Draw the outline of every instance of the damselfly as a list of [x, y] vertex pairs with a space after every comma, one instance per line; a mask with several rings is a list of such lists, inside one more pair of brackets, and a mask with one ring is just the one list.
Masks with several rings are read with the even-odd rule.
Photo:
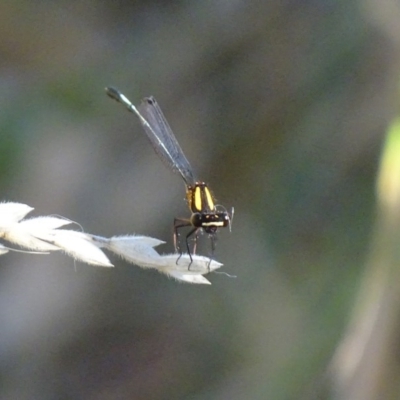
[[227, 227], [231, 227], [231, 223], [233, 215], [233, 207], [230, 215], [224, 207], [215, 204], [213, 197], [209, 189], [205, 183], [196, 179], [191, 166], [184, 154], [154, 97], [148, 97], [143, 99], [141, 105], [136, 108], [127, 97], [118, 90], [109, 86], [105, 91], [110, 97], [126, 106], [126, 108], [137, 116], [155, 151], [166, 166], [174, 172], [179, 173], [185, 182], [186, 188], [186, 196], [192, 215], [189, 219], [177, 218], [174, 219], [174, 242], [175, 250], [180, 253], [178, 260], [182, 254], [182, 252], [179, 242], [179, 228], [191, 226], [193, 228], [186, 234], [186, 248], [192, 263], [192, 257], [189, 244], [189, 240], [194, 234], [195, 242], [193, 253], [195, 255], [198, 234], [200, 230], [204, 230], [211, 238], [211, 258], [213, 257], [215, 246], [216, 235], [218, 228]]

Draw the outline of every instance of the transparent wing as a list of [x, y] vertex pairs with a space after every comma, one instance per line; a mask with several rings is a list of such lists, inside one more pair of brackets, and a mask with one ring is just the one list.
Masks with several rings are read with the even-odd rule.
[[142, 125], [154, 149], [166, 166], [175, 172], [179, 172], [187, 185], [195, 185], [195, 179], [191, 165], [185, 156], [174, 135], [157, 102], [154, 97], [143, 98], [141, 105], [138, 108], [139, 113], [144, 118], [139, 118]]

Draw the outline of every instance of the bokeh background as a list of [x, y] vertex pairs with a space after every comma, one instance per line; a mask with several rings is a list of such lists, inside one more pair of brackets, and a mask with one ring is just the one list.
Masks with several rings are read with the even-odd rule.
[[[212, 286], [183, 285], [153, 271], [143, 270], [112, 257], [115, 269], [103, 269], [80, 264], [63, 255], [38, 256], [13, 253], [0, 258], [0, 399], [275, 399], [399, 399], [397, 308], [390, 319], [393, 327], [389, 355], [395, 356], [387, 376], [384, 361], [371, 374], [382, 379], [367, 394], [359, 395], [351, 375], [342, 376], [345, 366], [339, 350], [349, 331], [360, 289], [368, 273], [374, 241], [387, 254], [384, 229], [377, 231], [376, 183], [385, 133], [397, 111], [400, 58], [400, 10], [395, 0], [215, 1], [16, 1], [0, 2], [0, 181], [3, 201], [17, 201], [35, 207], [35, 215], [59, 214], [79, 222], [87, 232], [107, 236], [130, 233], [149, 235], [167, 241], [158, 251], [172, 252], [172, 218], [188, 214], [182, 181], [164, 167], [152, 150], [137, 120], [104, 94], [104, 86], [116, 85], [137, 105], [143, 96], [155, 95], [199, 178], [208, 182], [220, 204], [236, 207], [232, 233], [220, 231], [215, 257], [233, 277], [209, 274]], [[206, 256], [210, 246], [204, 236], [201, 250]]]

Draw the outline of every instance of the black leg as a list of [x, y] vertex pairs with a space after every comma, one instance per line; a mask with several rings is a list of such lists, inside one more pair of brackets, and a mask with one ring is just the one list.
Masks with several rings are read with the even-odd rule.
[[195, 235], [195, 239], [197, 243], [197, 232], [199, 228], [195, 227], [186, 235], [186, 246], [188, 254], [190, 258], [190, 263], [188, 267], [188, 270], [190, 270], [190, 267], [193, 261], [192, 256], [190, 250], [189, 241], [190, 235], [191, 237], [194, 233]]
[[193, 249], [192, 254], [195, 255], [197, 251], [197, 247], [198, 235], [199, 237], [198, 233], [199, 231], [198, 229], [195, 233], [193, 241], [194, 242], [193, 247]]
[[208, 269], [210, 273], [210, 266], [214, 256], [216, 240], [217, 238], [216, 233], [212, 233], [211, 235], [210, 233], [211, 247], [211, 253], [208, 265]]
[[183, 254], [180, 245], [178, 228], [179, 229], [183, 227], [190, 226], [192, 225], [189, 220], [176, 218], [174, 220], [174, 231], [173, 238], [175, 251], [179, 253], [179, 257], [177, 258], [176, 263], [178, 266], [178, 262], [182, 255]]

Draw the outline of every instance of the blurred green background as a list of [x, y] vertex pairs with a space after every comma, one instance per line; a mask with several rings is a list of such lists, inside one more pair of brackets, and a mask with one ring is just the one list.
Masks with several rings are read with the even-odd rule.
[[[155, 95], [198, 177], [208, 182], [220, 204], [236, 207], [232, 233], [225, 230], [220, 233], [215, 256], [236, 279], [211, 273], [212, 287], [179, 284], [153, 271], [145, 271], [112, 257], [115, 269], [100, 269], [77, 263], [64, 255], [36, 256], [11, 253], [0, 258], [0, 397], [4, 399], [297, 399], [331, 398], [335, 394], [328, 376], [329, 363], [346, 329], [369, 254], [376, 213], [375, 187], [384, 135], [398, 104], [400, 12], [390, 0], [225, 1], [1, 1], [0, 5], [0, 179], [3, 201], [17, 201], [35, 207], [36, 215], [59, 214], [79, 222], [87, 232], [107, 236], [137, 232], [167, 241], [158, 251], [172, 252], [172, 218], [188, 215], [182, 182], [162, 165], [150, 146], [137, 120], [104, 94], [104, 86], [116, 85], [137, 105], [144, 96]], [[203, 237], [202, 254], [207, 254], [209, 242]]]

